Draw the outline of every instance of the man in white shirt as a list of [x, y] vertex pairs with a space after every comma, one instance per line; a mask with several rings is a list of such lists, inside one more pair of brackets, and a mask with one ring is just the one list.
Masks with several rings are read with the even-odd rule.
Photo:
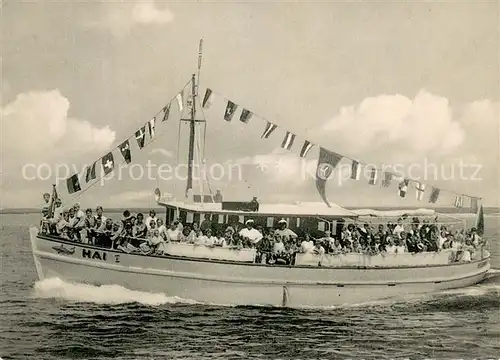
[[276, 236], [280, 236], [284, 243], [289, 243], [291, 239], [292, 240], [296, 240], [297, 238], [297, 234], [287, 227], [287, 221], [284, 219], [282, 219], [278, 221], [278, 225], [279, 229], [275, 230], [275, 234]]
[[252, 245], [256, 245], [263, 237], [263, 235], [257, 230], [253, 227], [254, 225], [254, 220], [250, 219], [245, 222], [246, 226], [246, 228], [242, 229], [239, 233], [240, 237], [247, 241]]

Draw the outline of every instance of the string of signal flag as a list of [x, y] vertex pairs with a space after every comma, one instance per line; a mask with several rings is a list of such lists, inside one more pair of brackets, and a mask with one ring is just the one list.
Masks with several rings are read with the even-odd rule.
[[[319, 192], [325, 203], [329, 206], [325, 193], [324, 187], [327, 179], [339, 162], [344, 158], [351, 161], [350, 179], [359, 181], [361, 173], [361, 166], [369, 167], [369, 177], [368, 184], [373, 185], [377, 185], [379, 174], [384, 174], [381, 183], [383, 187], [389, 187], [393, 179], [398, 181], [398, 195], [402, 198], [406, 197], [410, 184], [414, 184], [416, 192], [416, 199], [422, 202], [427, 186], [427, 185], [417, 180], [402, 176], [396, 173], [384, 170], [371, 165], [366, 164], [361, 161], [329, 150], [307, 139], [304, 139], [298, 155], [302, 158], [306, 157], [313, 147], [319, 147], [319, 156], [316, 177], [317, 179], [316, 184]], [[215, 98], [219, 97], [226, 101], [226, 105], [223, 117], [225, 121], [230, 122], [233, 120], [238, 108], [242, 108], [239, 116], [239, 121], [246, 124], [253, 118], [257, 118], [265, 122], [265, 126], [260, 139], [268, 139], [280, 127], [274, 122], [270, 121], [220, 94], [216, 93], [211, 88], [207, 88], [202, 101], [202, 109], [210, 109]], [[428, 199], [429, 203], [435, 204], [439, 199], [441, 192], [447, 192], [455, 195], [453, 202], [453, 206], [460, 208], [464, 207], [464, 198], [470, 199], [470, 206], [472, 211], [476, 212], [478, 208], [478, 202], [482, 198], [460, 193], [454, 191], [431, 186], [431, 191]], [[284, 128], [285, 134], [281, 143], [281, 148], [291, 151], [292, 147], [296, 142], [296, 134]]]
[[[130, 164], [132, 160], [131, 146], [130, 139], [135, 138], [140, 151], [154, 142], [160, 135], [156, 135], [156, 123], [161, 114], [161, 123], [165, 122], [169, 119], [173, 102], [175, 100], [180, 116], [186, 107], [192, 107], [193, 103], [190, 94], [187, 98], [184, 93], [186, 88], [191, 84], [191, 80], [151, 118], [136, 131], [105, 155], [99, 158], [86, 168], [84, 180], [89, 186], [82, 191], [80, 174], [75, 174], [66, 179], [67, 189], [70, 194], [78, 192], [80, 196], [104, 177], [111, 173], [116, 167], [113, 151], [119, 149], [122, 156], [121, 164]], [[338, 163], [344, 158], [351, 161], [350, 179], [359, 181], [361, 173], [361, 167], [369, 167], [363, 162], [329, 150], [304, 138], [298, 156], [304, 159], [314, 147], [319, 147], [319, 154], [316, 185], [321, 196], [327, 205], [330, 206], [326, 197], [325, 190], [326, 181]], [[223, 96], [214, 92], [211, 88], [207, 88], [201, 104], [202, 109], [210, 109], [215, 97], [219, 97], [227, 101], [223, 117], [225, 121], [231, 122], [237, 111], [241, 106], [239, 121], [246, 124], [253, 118], [258, 118], [266, 123], [260, 139], [268, 139], [277, 129], [281, 127], [250, 110]], [[379, 174], [383, 172], [384, 176], [381, 183], [383, 187], [389, 187], [393, 179], [398, 181], [398, 195], [402, 198], [406, 197], [410, 183], [415, 183], [416, 197], [420, 202], [423, 198], [427, 185], [419, 181], [388, 171], [383, 170], [370, 165], [370, 176], [368, 181], [369, 185], [377, 185]], [[461, 209], [464, 205], [464, 198], [469, 198], [471, 209], [476, 212], [480, 198], [432, 186], [429, 198], [429, 203], [436, 203], [442, 191], [456, 195], [452, 205]], [[281, 143], [281, 148], [291, 151], [297, 137], [295, 133], [285, 129], [286, 133]], [[96, 166], [100, 161], [103, 175], [97, 180]], [[146, 143], [146, 133], [149, 133], [150, 141]]]

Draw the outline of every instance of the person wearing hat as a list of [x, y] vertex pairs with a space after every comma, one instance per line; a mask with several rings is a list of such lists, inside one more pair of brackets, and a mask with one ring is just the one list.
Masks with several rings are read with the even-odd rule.
[[258, 243], [263, 237], [263, 236], [258, 230], [254, 228], [254, 221], [253, 219], [249, 219], [245, 222], [246, 228], [241, 229], [239, 233], [240, 237], [248, 242], [252, 245], [254, 245]]
[[288, 244], [291, 241], [289, 240], [293, 240], [297, 239], [297, 234], [287, 227], [287, 221], [284, 219], [282, 219], [278, 221], [278, 229], [274, 231], [276, 236], [280, 236], [282, 238], [283, 242]]

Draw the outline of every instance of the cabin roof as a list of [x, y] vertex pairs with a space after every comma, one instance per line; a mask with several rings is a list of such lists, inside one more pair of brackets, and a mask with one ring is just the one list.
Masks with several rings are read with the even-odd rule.
[[358, 215], [338, 205], [332, 203], [330, 208], [326, 204], [317, 202], [311, 203], [287, 204], [259, 204], [259, 210], [255, 212], [249, 211], [244, 211], [222, 210], [222, 203], [188, 203], [176, 201], [158, 201], [158, 204], [162, 206], [200, 213], [216, 213], [232, 215], [244, 215], [249, 216], [253, 215], [260, 216], [297, 216], [334, 217], [339, 218], [346, 217], [357, 217]]

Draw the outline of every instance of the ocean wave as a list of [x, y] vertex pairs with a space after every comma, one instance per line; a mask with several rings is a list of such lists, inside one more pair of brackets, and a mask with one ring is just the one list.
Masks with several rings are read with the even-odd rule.
[[199, 304], [198, 302], [189, 299], [185, 299], [175, 296], [168, 296], [162, 293], [153, 293], [130, 290], [118, 285], [109, 285], [97, 286], [85, 284], [66, 282], [58, 278], [50, 278], [35, 282], [34, 289], [34, 296], [40, 298], [55, 298], [78, 302], [84, 302], [102, 304], [115, 304], [138, 303], [150, 306], [157, 306], [167, 304]]

